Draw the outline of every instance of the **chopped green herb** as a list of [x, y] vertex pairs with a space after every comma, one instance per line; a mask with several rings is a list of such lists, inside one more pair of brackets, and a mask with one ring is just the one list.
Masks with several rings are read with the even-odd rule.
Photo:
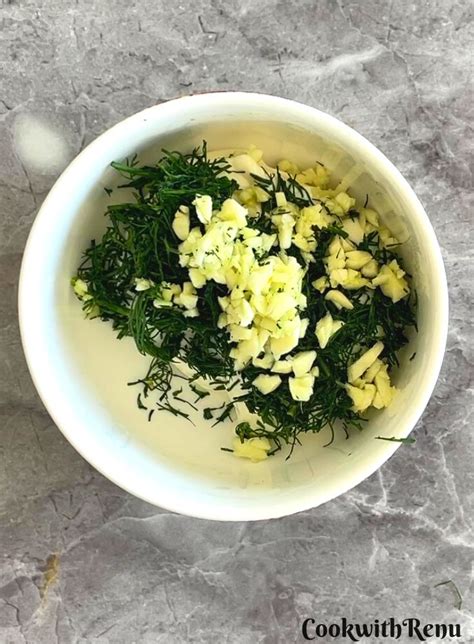
[[463, 601], [462, 596], [459, 590], [454, 581], [450, 580], [446, 580], [435, 585], [435, 588], [445, 585], [449, 587], [453, 593], [455, 600], [454, 606], [457, 610], [461, 610]]
[[210, 393], [211, 392], [202, 390], [190, 383], [190, 389], [194, 392], [198, 399], [201, 399], [205, 397], [210, 395]]
[[212, 410], [211, 408], [204, 408], [203, 413], [203, 415], [204, 419], [208, 420], [213, 419], [213, 415]]
[[406, 444], [412, 444], [416, 442], [415, 438], [408, 437], [404, 438], [388, 437], [384, 437], [378, 436], [374, 438], [379, 440], [383, 440], [392, 442], [396, 442]]

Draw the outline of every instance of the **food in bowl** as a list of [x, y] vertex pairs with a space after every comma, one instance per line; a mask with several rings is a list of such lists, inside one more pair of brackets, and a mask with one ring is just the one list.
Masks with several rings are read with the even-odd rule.
[[[146, 375], [132, 383], [141, 387], [136, 403], [151, 419], [156, 409], [187, 417], [186, 406], [200, 405], [204, 418], [215, 425], [229, 417], [236, 419], [235, 440], [223, 449], [257, 463], [288, 445], [290, 455], [301, 433], [340, 428], [347, 434], [351, 428], [361, 429], [368, 410], [388, 407], [397, 393], [390, 380], [392, 369], [398, 364], [397, 353], [408, 341], [406, 331], [416, 325], [413, 291], [397, 250], [399, 243], [387, 227], [382, 224], [367, 195], [363, 204], [357, 203], [344, 179], [332, 187], [329, 170], [319, 162], [305, 169], [286, 159], [271, 168], [258, 148], [208, 154], [205, 143], [191, 153], [165, 152], [155, 165], [140, 165], [136, 159], [111, 164], [126, 180], [121, 187], [133, 192], [128, 200], [107, 206], [108, 228], [100, 240], [91, 242], [71, 283], [88, 317], [110, 321], [119, 338], [132, 336], [138, 351], [152, 359]], [[227, 390], [230, 399], [219, 408], [206, 407], [206, 398], [213, 389]], [[178, 378], [187, 378], [195, 395], [191, 401], [183, 398]]]
[[[155, 106], [127, 118], [93, 141], [66, 169], [47, 196], [35, 220], [23, 257], [19, 293], [19, 321], [26, 358], [36, 387], [52, 419], [73, 447], [97, 470], [131, 494], [170, 511], [213, 520], [242, 521], [275, 518], [318, 506], [348, 491], [375, 472], [399, 447], [400, 442], [374, 440], [376, 436], [401, 439], [409, 436], [432, 394], [441, 366], [447, 333], [448, 305], [446, 278], [439, 246], [428, 216], [410, 186], [389, 160], [367, 140], [339, 120], [312, 107], [278, 97], [244, 92], [220, 92], [182, 98]], [[273, 167], [282, 158], [293, 160], [303, 169], [314, 165], [316, 158], [331, 170], [333, 185], [343, 180], [360, 206], [370, 194], [368, 206], [379, 212], [381, 220], [403, 244], [396, 249], [412, 278], [409, 287], [417, 293], [416, 317], [418, 332], [408, 331], [409, 343], [398, 353], [399, 367], [390, 373], [397, 392], [388, 408], [372, 411], [363, 431], [335, 431], [333, 443], [323, 450], [330, 437], [330, 429], [297, 434], [303, 447], [297, 447], [288, 460], [286, 447], [257, 465], [219, 449], [232, 444], [235, 422], [228, 419], [213, 429], [201, 429], [201, 413], [189, 407], [191, 424], [184, 417], [155, 412], [151, 421], [136, 409], [137, 388], [125, 386], [130, 379], [140, 379], [150, 360], [138, 352], [131, 337], [118, 342], [110, 327], [99, 318], [85, 322], [81, 306], [69, 284], [91, 239], [101, 240], [108, 219], [101, 216], [111, 202], [103, 188], [113, 188], [114, 201], [129, 199], [125, 190], [114, 191], [119, 176], [109, 164], [138, 152], [142, 163], [153, 165], [165, 149], [187, 152], [201, 145], [204, 138], [212, 150], [248, 149], [255, 142]], [[222, 404], [227, 394], [213, 391], [202, 400], [210, 407]], [[189, 384], [178, 377], [178, 387], [188, 399]]]

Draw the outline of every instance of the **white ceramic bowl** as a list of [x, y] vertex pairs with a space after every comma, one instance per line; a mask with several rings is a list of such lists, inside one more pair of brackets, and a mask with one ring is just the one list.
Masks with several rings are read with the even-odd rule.
[[[22, 339], [31, 374], [44, 404], [63, 434], [85, 459], [116, 484], [148, 502], [184, 514], [211, 519], [230, 520], [255, 520], [282, 516], [317, 506], [352, 488], [379, 468], [396, 450], [399, 444], [374, 439], [377, 435], [407, 437], [422, 413], [434, 388], [441, 365], [447, 332], [448, 303], [445, 273], [438, 244], [427, 215], [409, 185], [387, 158], [363, 137], [333, 117], [305, 105], [272, 96], [237, 92], [205, 94], [177, 99], [133, 115], [104, 133], [84, 150], [61, 175], [42, 206], [34, 224], [25, 250], [20, 281], [19, 305]], [[354, 433], [347, 441], [341, 431], [331, 446], [324, 448], [328, 434], [306, 436], [289, 461], [285, 451], [259, 464], [246, 462], [218, 449], [231, 443], [232, 423], [212, 429], [196, 415], [197, 427], [166, 413], [156, 413], [150, 424], [136, 406], [137, 391], [125, 384], [141, 374], [149, 361], [138, 355], [132, 340], [117, 341], [110, 325], [85, 319], [69, 285], [85, 248], [105, 228], [103, 213], [108, 199], [103, 188], [117, 184], [117, 176], [108, 164], [139, 151], [142, 160], [156, 160], [162, 147], [188, 151], [206, 139], [209, 149], [242, 148], [253, 143], [263, 149], [269, 163], [285, 157], [303, 165], [321, 161], [331, 169], [336, 178], [343, 178], [363, 202], [366, 192], [383, 219], [404, 242], [402, 253], [418, 294], [418, 331], [401, 354], [401, 365], [394, 379], [400, 391], [391, 407], [375, 414], [362, 433]]]

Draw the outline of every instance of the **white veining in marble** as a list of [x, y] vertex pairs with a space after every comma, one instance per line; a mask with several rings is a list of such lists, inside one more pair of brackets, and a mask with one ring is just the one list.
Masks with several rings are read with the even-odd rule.
[[[461, 623], [466, 643], [474, 638], [472, 606], [473, 498], [472, 387], [472, 137], [472, 6], [461, 0], [384, 1], [304, 0], [300, 2], [199, 0], [192, 3], [113, 1], [5, 0], [0, 7], [0, 465], [0, 641], [14, 644], [169, 642], [281, 643], [302, 641], [299, 625], [306, 616], [328, 623], [343, 616], [361, 622], [390, 617]], [[126, 115], [173, 96], [213, 89], [242, 89], [274, 93], [309, 103], [340, 118], [369, 138], [401, 169], [423, 202], [440, 239], [450, 284], [451, 322], [447, 354], [438, 387], [416, 430], [417, 444], [403, 447], [378, 473], [344, 496], [320, 508], [280, 520], [251, 524], [216, 524], [169, 514], [129, 496], [90, 468], [65, 441], [42, 407], [28, 376], [21, 349], [16, 317], [16, 287], [22, 251], [35, 214], [61, 168], [90, 140]], [[51, 130], [60, 142], [52, 164], [38, 167], [18, 144], [18, 133], [36, 122]], [[52, 554], [58, 554], [58, 572], [45, 591], [45, 567]], [[451, 578], [463, 596], [463, 608], [457, 611], [450, 587], [435, 585]]]

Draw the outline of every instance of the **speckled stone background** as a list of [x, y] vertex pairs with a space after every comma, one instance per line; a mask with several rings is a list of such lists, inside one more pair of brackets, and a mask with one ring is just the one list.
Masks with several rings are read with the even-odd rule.
[[[299, 627], [306, 616], [328, 623], [343, 616], [361, 622], [390, 617], [461, 624], [464, 642], [474, 641], [471, 564], [473, 551], [472, 332], [471, 170], [472, 134], [472, 4], [458, 0], [356, 0], [288, 1], [216, 0], [189, 2], [122, 0], [2, 0], [0, 30], [0, 456], [0, 642], [43, 644], [163, 642], [283, 643], [303, 641]], [[446, 358], [438, 387], [416, 431], [416, 445], [402, 447], [388, 464], [356, 489], [323, 507], [280, 520], [250, 524], [215, 524], [163, 512], [128, 495], [98, 474], [70, 447], [48, 417], [29, 379], [17, 329], [16, 288], [23, 247], [36, 212], [61, 169], [94, 137], [128, 114], [172, 97], [210, 89], [242, 89], [273, 93], [303, 101], [337, 116], [369, 138], [403, 171], [424, 204], [440, 239], [450, 283], [451, 323]], [[435, 584], [452, 579], [464, 599], [460, 611], [450, 585]]]

